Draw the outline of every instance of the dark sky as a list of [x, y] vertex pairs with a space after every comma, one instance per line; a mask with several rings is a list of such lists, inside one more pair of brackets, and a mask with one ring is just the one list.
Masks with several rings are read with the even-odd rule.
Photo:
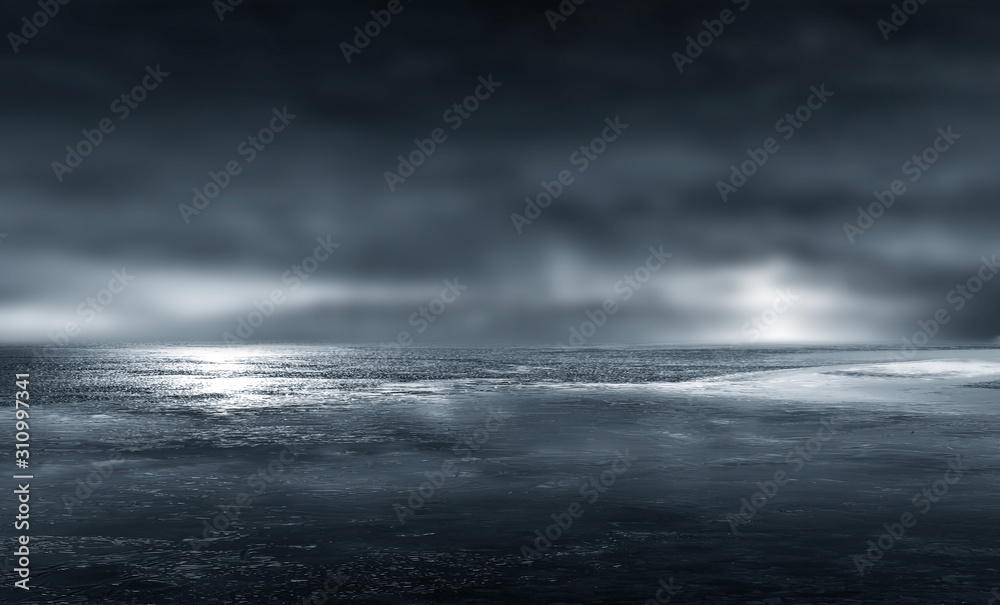
[[[405, 329], [418, 343], [444, 339], [561, 341], [606, 299], [618, 297], [620, 308], [592, 341], [729, 342], [741, 338], [741, 326], [769, 308], [779, 289], [799, 297], [768, 329], [765, 340], [898, 340], [943, 307], [951, 318], [938, 338], [991, 339], [1000, 334], [1000, 280], [989, 282], [960, 309], [946, 297], [998, 251], [999, 7], [994, 3], [928, 1], [885, 40], [876, 23], [892, 14], [891, 2], [748, 2], [656, 2], [587, 0], [553, 31], [544, 14], [559, 2], [410, 2], [348, 63], [341, 48], [386, 2], [243, 1], [220, 21], [212, 2], [107, 2], [75, 0], [64, 6], [28, 41], [3, 53], [2, 153], [0, 339], [47, 341], [69, 320], [81, 327], [73, 342], [107, 339], [218, 341], [276, 287], [289, 295], [250, 339], [394, 340]], [[716, 184], [770, 136], [781, 148], [725, 202]], [[576, 176], [562, 194], [519, 234], [510, 216], [567, 168]], [[843, 228], [898, 178], [908, 190], [852, 244]], [[242, 168], [220, 195], [186, 222], [178, 207], [234, 159]], [[615, 283], [644, 263], [651, 245], [674, 254], [628, 302], [615, 293]], [[392, 192], [384, 175], [439, 127], [448, 138]], [[57, 178], [52, 166], [106, 117], [115, 128], [73, 171]], [[680, 74], [673, 57], [727, 7], [736, 17]], [[912, 183], [902, 166], [949, 127], [961, 137]], [[310, 255], [326, 235], [341, 245], [293, 293], [281, 275]], [[468, 288], [423, 332], [408, 319], [456, 278]], [[786, 141], [775, 126], [822, 85], [834, 94]], [[570, 156], [604, 131], [606, 117], [629, 125], [582, 173]], [[296, 116], [252, 161], [237, 148], [285, 108]], [[454, 130], [444, 113], [490, 76], [501, 84]], [[148, 66], [169, 73], [125, 118], [111, 104], [143, 81]], [[98, 312], [79, 311], [122, 267], [137, 277]], [[4, 2], [0, 22], [14, 33], [39, 9], [35, 1]]]

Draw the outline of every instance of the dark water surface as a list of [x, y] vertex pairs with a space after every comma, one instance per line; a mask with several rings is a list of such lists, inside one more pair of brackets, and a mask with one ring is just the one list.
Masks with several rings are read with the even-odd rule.
[[[887, 360], [879, 348], [769, 349], [600, 348], [586, 350], [276, 346], [226, 347], [148, 347], [58, 350], [53, 356], [31, 357], [22, 349], [0, 349], [0, 372], [12, 402], [14, 372], [31, 371], [31, 591], [14, 589], [12, 566], [14, 496], [0, 497], [4, 603], [302, 603], [326, 585], [328, 603], [645, 603], [669, 582], [678, 589], [671, 603], [908, 603], [983, 603], [1000, 581], [1000, 492], [997, 409], [987, 403], [960, 413], [932, 405], [939, 393], [997, 394], [989, 368], [959, 387], [933, 382], [954, 370], [896, 375], [897, 391], [913, 394], [913, 408], [822, 393], [827, 403], [741, 393], [769, 377], [821, 366], [841, 379], [886, 381], [865, 370]], [[852, 558], [909, 510], [918, 522], [861, 576]], [[790, 478], [747, 523], [734, 524], [733, 516], [779, 470]], [[964, 473], [925, 513], [911, 498], [945, 475], [957, 454]], [[923, 351], [921, 359], [997, 359], [994, 349]], [[822, 433], [807, 461], [787, 454]], [[536, 535], [559, 521], [549, 546]], [[13, 428], [3, 432], [4, 450], [13, 451]], [[826, 418], [837, 432], [819, 433]], [[716, 394], [713, 379], [730, 385]]]

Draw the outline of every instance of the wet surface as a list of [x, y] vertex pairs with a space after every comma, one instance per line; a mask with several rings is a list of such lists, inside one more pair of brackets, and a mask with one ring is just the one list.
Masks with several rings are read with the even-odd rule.
[[[672, 579], [676, 603], [987, 603], [1000, 570], [997, 429], [993, 390], [963, 387], [997, 382], [997, 350], [923, 351], [920, 359], [885, 367], [885, 351], [846, 349], [591, 349], [566, 353], [554, 350], [417, 349], [399, 352], [365, 348], [269, 347], [150, 347], [130, 349], [72, 349], [32, 362], [32, 591], [13, 590], [9, 558], [0, 594], [7, 603], [299, 603], [326, 587], [329, 603], [644, 603]], [[855, 556], [908, 511], [917, 522], [860, 576]], [[943, 477], [957, 454], [963, 473], [924, 513], [912, 498]], [[774, 491], [751, 518], [735, 518], [760, 489]], [[23, 369], [18, 350], [4, 349], [0, 361], [6, 375]], [[13, 520], [13, 498], [0, 498], [0, 516]], [[768, 487], [779, 471], [788, 482]]]

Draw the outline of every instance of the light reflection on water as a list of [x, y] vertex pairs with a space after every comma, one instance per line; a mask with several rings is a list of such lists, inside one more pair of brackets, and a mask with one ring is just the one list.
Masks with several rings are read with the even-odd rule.
[[[886, 352], [850, 348], [740, 351], [701, 349], [417, 349], [402, 351], [364, 347], [262, 346], [240, 347], [158, 347], [66, 350], [36, 367], [38, 411], [33, 437], [42, 443], [39, 515], [48, 520], [54, 585], [72, 587], [92, 581], [95, 567], [120, 585], [126, 566], [159, 586], [224, 589], [201, 581], [244, 569], [244, 586], [267, 586], [267, 594], [296, 594], [288, 576], [345, 563], [379, 582], [355, 588], [355, 596], [377, 592], [391, 602], [393, 582], [420, 586], [434, 565], [453, 571], [455, 587], [476, 586], [511, 571], [509, 582], [539, 586], [515, 554], [532, 529], [575, 498], [581, 480], [605, 469], [617, 451], [631, 450], [640, 460], [586, 517], [558, 555], [567, 581], [592, 575], [594, 562], [624, 570], [633, 567], [636, 553], [651, 553], [650, 561], [689, 561], [688, 569], [715, 569], [718, 556], [745, 560], [721, 519], [756, 482], [772, 475], [784, 452], [816, 431], [820, 418], [835, 411], [845, 415], [845, 437], [825, 445], [807, 489], [782, 491], [790, 509], [834, 511], [847, 496], [869, 508], [852, 508], [862, 531], [885, 520], [882, 482], [902, 480], [908, 470], [932, 467], [941, 451], [993, 452], [995, 425], [985, 414], [938, 423], [920, 420], [938, 409], [881, 409], [841, 397], [836, 405], [815, 405], [792, 399], [763, 402], [789, 383], [784, 373], [801, 367], [800, 379], [872, 381], [872, 376], [845, 376], [804, 368], [828, 364], [868, 371]], [[205, 522], [248, 487], [248, 478], [266, 467], [289, 445], [304, 451], [256, 496], [239, 521], [197, 556], [187, 546]], [[448, 460], [457, 460], [447, 485], [413, 521], [399, 528], [392, 507]], [[113, 451], [125, 458], [74, 517], [62, 511], [60, 497]], [[468, 457], [456, 451], [499, 410], [506, 421]], [[823, 544], [803, 543], [796, 532], [772, 536], [807, 552], [810, 562], [832, 556]], [[954, 366], [918, 364], [949, 380]], [[0, 371], [13, 369], [11, 350], [0, 349]], [[997, 351], [978, 351], [983, 363], [966, 367], [985, 369]], [[622, 580], [622, 592], [645, 576], [646, 570]], [[744, 396], [753, 392], [763, 398], [753, 405]], [[195, 602], [189, 596], [155, 602]], [[830, 519], [815, 522], [828, 531]], [[857, 545], [845, 539], [844, 552]]]

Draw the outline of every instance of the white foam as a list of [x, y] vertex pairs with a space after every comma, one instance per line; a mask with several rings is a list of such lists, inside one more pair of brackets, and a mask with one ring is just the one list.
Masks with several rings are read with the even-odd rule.
[[941, 358], [910, 361], [828, 366], [799, 369], [766, 371], [724, 376], [688, 382], [656, 384], [658, 390], [682, 393], [689, 396], [722, 397], [745, 401], [772, 402], [793, 401], [839, 407], [865, 406], [910, 408], [919, 407], [922, 412], [949, 414], [972, 410], [989, 413], [1000, 413], [997, 389], [965, 388], [972, 385], [1000, 380], [1000, 360], [994, 351], [939, 351]]

